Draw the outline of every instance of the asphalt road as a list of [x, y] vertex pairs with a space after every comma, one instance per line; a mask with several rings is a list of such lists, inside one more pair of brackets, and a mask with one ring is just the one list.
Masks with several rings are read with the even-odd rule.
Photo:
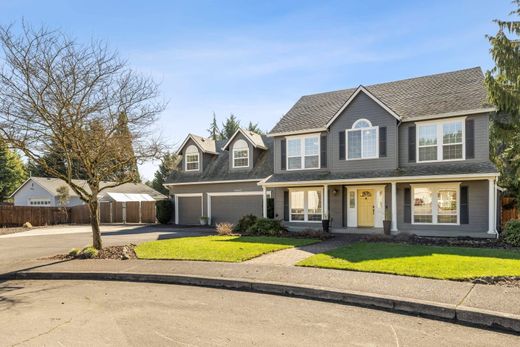
[[[41, 258], [67, 252], [74, 248], [81, 248], [92, 244], [92, 236], [90, 226], [60, 226], [45, 228], [37, 228], [27, 232], [0, 236], [0, 274], [37, 265], [43, 262]], [[103, 241], [105, 246], [116, 245], [122, 245], [132, 243], [136, 244], [146, 241], [176, 237], [200, 235], [199, 229], [183, 229], [157, 225], [148, 226], [138, 225], [103, 225], [101, 228]]]
[[205, 288], [155, 284], [112, 282], [47, 281], [13, 281], [0, 283], [0, 346], [102, 346], [106, 345], [157, 346], [245, 346], [249, 345], [272, 346], [278, 345], [291, 346], [513, 346], [519, 343], [519, 337], [450, 323], [343, 305], [276, 296]]

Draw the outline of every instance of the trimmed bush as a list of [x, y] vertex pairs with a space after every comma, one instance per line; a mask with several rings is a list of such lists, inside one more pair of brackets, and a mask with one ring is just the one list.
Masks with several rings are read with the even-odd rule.
[[216, 230], [219, 236], [220, 235], [231, 235], [233, 234], [234, 226], [232, 223], [220, 223], [216, 225]]
[[250, 214], [242, 217], [240, 219], [237, 223], [234, 230], [237, 232], [246, 232], [256, 223], [258, 218], [254, 215]]
[[513, 246], [520, 247], [520, 220], [516, 219], [517, 220], [511, 220], [506, 223], [504, 230], [505, 230], [503, 238], [505, 242]]
[[79, 254], [82, 258], [89, 259], [96, 257], [98, 255], [99, 251], [92, 246], [88, 246], [88, 247], [83, 248]]
[[262, 218], [257, 218], [256, 222], [247, 229], [247, 232], [254, 235], [278, 236], [279, 236], [286, 232], [286, 230], [282, 224], [281, 220]]
[[172, 217], [173, 211], [173, 205], [171, 201], [169, 200], [162, 200], [156, 202], [156, 217], [159, 223], [164, 224], [168, 224], [170, 221]]
[[80, 249], [76, 248], [73, 248], [69, 251], [68, 255], [72, 257], [77, 257], [80, 252]]

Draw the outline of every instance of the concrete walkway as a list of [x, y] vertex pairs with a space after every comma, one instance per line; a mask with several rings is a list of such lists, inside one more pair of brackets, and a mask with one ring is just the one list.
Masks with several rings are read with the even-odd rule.
[[496, 326], [515, 331], [520, 333], [520, 288], [513, 288], [449, 281], [370, 273], [286, 266], [244, 263], [229, 263], [151, 260], [74, 260], [60, 262], [1, 276], [5, 279], [61, 279], [110, 280], [184, 284], [253, 291], [274, 294], [291, 295], [315, 299], [328, 300], [436, 317], [491, 327]]

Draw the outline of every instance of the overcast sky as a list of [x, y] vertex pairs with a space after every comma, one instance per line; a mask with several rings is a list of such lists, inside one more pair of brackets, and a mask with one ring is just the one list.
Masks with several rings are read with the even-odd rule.
[[[104, 40], [135, 68], [161, 82], [162, 95], [169, 103], [156, 128], [174, 149], [189, 132], [205, 136], [213, 111], [221, 123], [229, 113], [234, 113], [245, 125], [249, 121], [258, 122], [261, 128], [269, 130], [301, 95], [340, 89], [477, 66], [488, 69], [492, 66], [486, 34], [496, 33], [495, 18], [505, 18], [512, 8], [511, 2], [502, 0], [472, 1], [261, 1], [93, 1], [20, 1], [1, 0], [0, 5], [0, 23], [5, 24], [25, 20], [35, 26], [43, 25], [60, 29], [85, 42], [93, 38]], [[147, 163], [140, 168], [143, 179], [151, 179], [158, 163]]]

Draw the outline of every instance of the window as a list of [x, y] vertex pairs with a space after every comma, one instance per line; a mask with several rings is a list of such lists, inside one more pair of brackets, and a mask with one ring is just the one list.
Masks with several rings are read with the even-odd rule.
[[310, 135], [307, 136], [291, 138], [287, 138], [287, 170], [310, 169], [316, 169], [320, 167], [320, 135]]
[[356, 192], [354, 191], [349, 191], [349, 208], [355, 208], [356, 194]]
[[459, 206], [458, 198], [459, 194], [459, 184], [440, 184], [428, 186], [413, 186], [413, 224], [459, 224], [459, 220], [458, 216]]
[[318, 222], [322, 220], [322, 208], [323, 204], [322, 197], [322, 189], [308, 189], [304, 190], [290, 190], [290, 221], [314, 222]]
[[378, 158], [378, 145], [379, 127], [375, 126], [372, 126], [371, 122], [366, 119], [359, 119], [353, 124], [352, 129], [346, 130], [348, 159], [350, 160], [357, 159], [363, 159]]
[[233, 168], [237, 168], [248, 167], [249, 165], [249, 147], [245, 140], [240, 139], [235, 142], [235, 143], [233, 147]]
[[51, 202], [50, 203], [50, 199], [30, 199], [29, 201], [29, 205], [34, 206], [49, 206]]
[[444, 160], [459, 160], [464, 159], [464, 121], [461, 119], [422, 124], [417, 124], [418, 162], [428, 162]]
[[185, 156], [185, 170], [188, 171], [198, 171], [199, 169], [199, 152], [196, 146], [192, 145], [191, 145], [186, 149]]

